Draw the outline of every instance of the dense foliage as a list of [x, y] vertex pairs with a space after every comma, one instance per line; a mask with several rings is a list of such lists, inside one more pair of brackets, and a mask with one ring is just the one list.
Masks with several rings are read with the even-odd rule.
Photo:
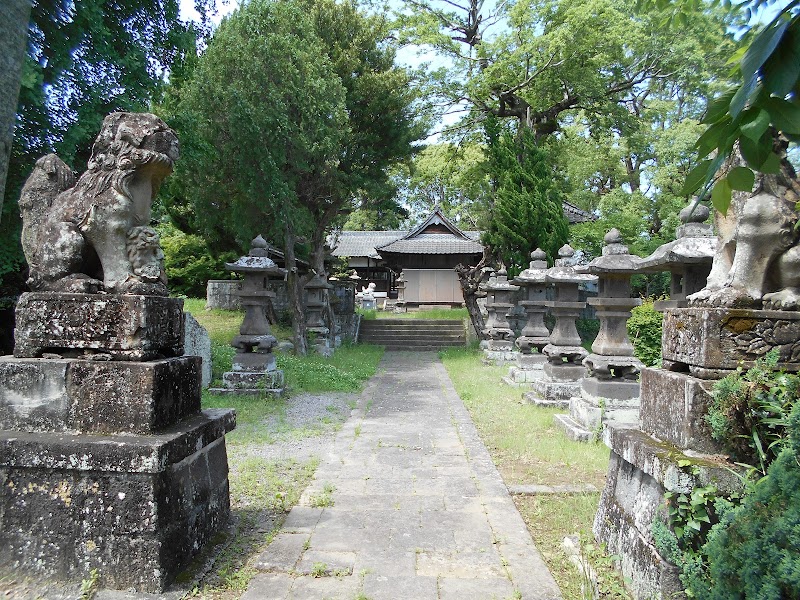
[[655, 366], [661, 363], [662, 330], [663, 314], [654, 309], [654, 299], [646, 298], [641, 305], [633, 308], [631, 316], [626, 323], [628, 335], [634, 347], [634, 355], [647, 366]]
[[698, 598], [712, 600], [736, 600], [740, 599], [777, 600], [800, 597], [800, 475], [800, 404], [796, 404], [790, 414], [789, 424], [790, 442], [778, 455], [767, 471], [767, 475], [755, 484], [740, 506], [727, 513], [720, 524], [711, 534], [704, 550], [709, 559], [709, 590], [698, 589], [694, 595]]
[[800, 391], [800, 375], [774, 371], [778, 358], [777, 352], [771, 352], [746, 371], [741, 368], [716, 383], [714, 387], [712, 404], [709, 408], [707, 419], [713, 435], [731, 455], [735, 462], [745, 463], [759, 467], [762, 473], [788, 442], [787, 434], [789, 415]]
[[165, 268], [171, 293], [196, 298], [205, 297], [207, 282], [211, 279], [228, 279], [231, 274], [224, 267], [225, 262], [234, 262], [238, 256], [232, 252], [213, 253], [204, 239], [199, 236], [182, 232], [168, 222], [158, 226], [161, 244], [165, 257]]
[[529, 265], [531, 250], [542, 248], [550, 258], [558, 256], [558, 250], [567, 241], [568, 225], [563, 213], [560, 194], [554, 181], [553, 171], [545, 151], [538, 146], [533, 131], [523, 128], [515, 137], [511, 132], [492, 127], [496, 122], [490, 118], [487, 123], [488, 150], [490, 171], [495, 181], [495, 197], [488, 229], [484, 235], [483, 241], [490, 246], [497, 257], [507, 268], [509, 277], [514, 277]]
[[653, 526], [653, 535], [660, 552], [681, 568], [681, 579], [688, 597], [702, 600], [757, 599], [778, 600], [800, 597], [800, 496], [796, 493], [800, 482], [800, 403], [796, 402], [799, 377], [774, 370], [777, 355], [768, 355], [747, 371], [740, 370], [717, 383], [708, 419], [716, 437], [737, 456], [756, 461], [749, 471], [743, 495], [727, 498], [720, 495], [714, 486], [696, 487], [688, 494], [667, 493], [670, 529], [658, 520]]

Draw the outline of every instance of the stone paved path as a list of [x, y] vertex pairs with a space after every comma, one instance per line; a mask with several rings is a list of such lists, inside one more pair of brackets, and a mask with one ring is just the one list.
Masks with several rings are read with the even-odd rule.
[[241, 600], [295, 599], [308, 600], [327, 598], [383, 600], [471, 600], [515, 598], [538, 600], [561, 598], [560, 592], [534, 545], [529, 534], [440, 360], [432, 353], [387, 352], [362, 397], [360, 406], [343, 426], [329, 452], [323, 457], [312, 484], [289, 514], [280, 533], [259, 559], [259, 571]]

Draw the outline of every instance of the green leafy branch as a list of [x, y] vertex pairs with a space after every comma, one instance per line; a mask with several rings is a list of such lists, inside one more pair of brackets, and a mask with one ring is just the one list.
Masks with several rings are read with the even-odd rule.
[[[751, 36], [750, 42], [734, 54], [728, 61], [735, 65], [733, 77], [741, 82], [709, 102], [703, 121], [708, 127], [695, 144], [700, 162], [689, 172], [681, 193], [687, 195], [697, 192], [701, 200], [707, 199], [709, 192], [712, 205], [722, 213], [726, 213], [734, 190], [750, 192], [755, 181], [755, 173], [775, 174], [780, 172], [782, 158], [774, 151], [774, 143], [779, 133], [794, 142], [800, 141], [800, 6], [800, 0], [793, 0], [780, 10], [770, 23]], [[657, 9], [665, 12], [665, 24], [685, 25], [692, 15], [703, 8], [700, 0], [638, 0], [639, 9]], [[774, 0], [749, 0], [734, 6], [729, 0], [712, 0], [711, 5], [721, 5], [733, 10], [743, 10], [748, 20], [756, 9], [774, 4]], [[725, 174], [716, 175], [737, 144], [747, 166], [736, 166]]]

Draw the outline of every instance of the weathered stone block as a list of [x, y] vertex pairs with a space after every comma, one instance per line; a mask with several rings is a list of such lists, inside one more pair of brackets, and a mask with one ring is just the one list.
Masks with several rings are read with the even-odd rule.
[[714, 382], [697, 378], [685, 373], [668, 372], [662, 369], [644, 368], [641, 375], [642, 401], [640, 415], [642, 430], [657, 438], [673, 444], [681, 448], [712, 454], [722, 452], [721, 447], [712, 437], [705, 419], [709, 405], [712, 400], [711, 392]]
[[201, 375], [202, 373], [201, 385], [205, 388], [210, 384], [212, 375], [211, 350], [211, 340], [207, 330], [189, 313], [185, 312], [184, 315], [185, 322], [184, 335], [184, 356], [199, 356], [202, 360]]
[[720, 377], [722, 371], [736, 369], [742, 362], [746, 368], [752, 365], [756, 359], [775, 349], [779, 352], [778, 368], [794, 372], [800, 370], [800, 312], [717, 308], [686, 308], [666, 311], [664, 317], [662, 351], [665, 364], [685, 365], [696, 374], [707, 377]]
[[593, 530], [597, 540], [606, 544], [608, 553], [620, 556], [620, 568], [636, 598], [668, 599], [681, 592], [683, 588], [678, 577], [678, 569], [664, 560], [655, 548], [651, 533], [651, 524], [658, 516], [656, 508], [663, 505], [664, 488], [650, 476], [637, 469], [612, 452], [607, 481], [595, 518]]
[[199, 413], [201, 400], [199, 373], [201, 362], [199, 357], [183, 357], [146, 362], [31, 359], [0, 357], [0, 429], [16, 429], [24, 431], [53, 431], [97, 433], [125, 433], [148, 434], [166, 429], [184, 418]]
[[41, 292], [22, 294], [16, 309], [15, 356], [23, 358], [40, 357], [44, 353], [75, 354], [78, 350], [108, 354], [115, 360], [146, 360], [183, 355], [183, 300], [158, 296], [83, 294]]
[[101, 570], [104, 585], [157, 593], [165, 588], [211, 536], [226, 524], [229, 515], [228, 476], [224, 434], [235, 426], [234, 411], [212, 410], [196, 416], [157, 436], [93, 436], [50, 433], [0, 432], [0, 572], [73, 580], [84, 578], [93, 567]]

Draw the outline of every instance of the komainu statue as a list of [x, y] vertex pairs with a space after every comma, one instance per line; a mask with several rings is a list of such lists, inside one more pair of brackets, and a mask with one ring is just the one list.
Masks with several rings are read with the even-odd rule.
[[[715, 224], [720, 238], [705, 289], [688, 297], [692, 306], [756, 308], [794, 310], [800, 308], [800, 235], [797, 204], [800, 199], [800, 183], [793, 168], [786, 158], [786, 141], [778, 138], [774, 148], [782, 160], [780, 173], [773, 175], [758, 174], [753, 193], [735, 192], [727, 215], [716, 213]], [[740, 156], [736, 152], [727, 164], [728, 169], [744, 164]]]
[[161, 119], [152, 114], [119, 112], [107, 115], [93, 147], [87, 170], [76, 183], [69, 167], [54, 154], [40, 158], [23, 188], [19, 204], [23, 222], [22, 245], [30, 270], [28, 285], [33, 291], [54, 291], [80, 293], [106, 292], [123, 294], [168, 295], [158, 234], [150, 226], [152, 202], [164, 178], [171, 173], [179, 152], [177, 136]]

